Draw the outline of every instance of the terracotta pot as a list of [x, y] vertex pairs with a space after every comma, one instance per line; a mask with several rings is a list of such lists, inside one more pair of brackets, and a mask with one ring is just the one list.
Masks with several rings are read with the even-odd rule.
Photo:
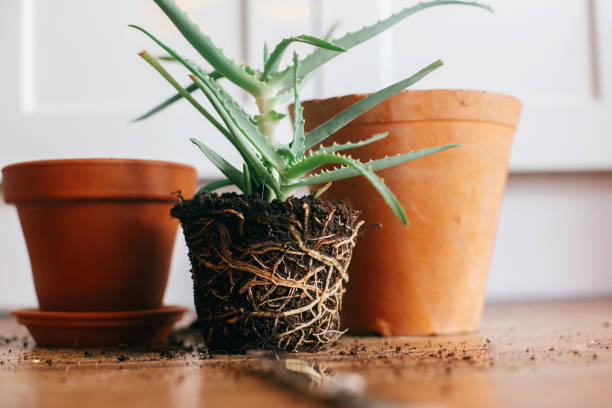
[[157, 309], [161, 306], [169, 271], [170, 261], [178, 224], [168, 213], [178, 198], [173, 192], [180, 190], [185, 197], [192, 196], [196, 183], [196, 170], [188, 165], [156, 161], [113, 159], [72, 159], [29, 162], [10, 165], [2, 170], [5, 202], [16, 204], [30, 259], [40, 309], [44, 311], [123, 311]]
[[[375, 332], [384, 335], [410, 335], [455, 333], [475, 330], [479, 325], [501, 201], [505, 186], [511, 144], [522, 103], [511, 97], [487, 92], [452, 90], [402, 92], [363, 115], [328, 139], [325, 143], [359, 141], [381, 132], [389, 132], [389, 136], [381, 141], [350, 151], [351, 155], [365, 161], [412, 150], [457, 142], [462, 146], [379, 172], [406, 210], [411, 226], [404, 227], [368, 182], [361, 177], [335, 182], [323, 197], [329, 200], [345, 200], [361, 211], [367, 223], [382, 223], [383, 229], [368, 231], [357, 245], [349, 271], [349, 280], [342, 317], [344, 325], [354, 333]], [[304, 107], [307, 128], [312, 129], [366, 95], [352, 95], [343, 97], [305, 102]]]

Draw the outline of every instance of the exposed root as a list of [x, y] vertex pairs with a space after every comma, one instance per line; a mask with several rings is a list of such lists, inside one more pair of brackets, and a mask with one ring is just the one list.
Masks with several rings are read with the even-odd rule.
[[180, 202], [171, 212], [181, 220], [189, 249], [194, 283], [195, 303], [206, 343], [212, 350], [241, 351], [251, 348], [262, 348], [280, 351], [312, 351], [338, 338], [342, 333], [339, 329], [339, 315], [345, 283], [348, 279], [347, 271], [355, 241], [363, 222], [357, 220], [358, 213], [340, 203], [332, 205], [310, 196], [268, 203], [256, 197], [244, 197], [233, 194], [219, 195], [211, 194]]

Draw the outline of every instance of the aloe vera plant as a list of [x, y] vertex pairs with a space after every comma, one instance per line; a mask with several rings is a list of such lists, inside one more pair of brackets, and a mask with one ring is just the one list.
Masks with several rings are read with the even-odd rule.
[[[176, 94], [137, 119], [145, 119], [184, 97], [230, 141], [240, 154], [244, 162], [241, 169], [234, 166], [214, 151], [209, 145], [194, 138], [190, 139], [224, 175], [226, 179], [215, 181], [200, 190], [207, 193], [223, 186], [234, 185], [245, 194], [260, 193], [269, 201], [274, 199], [285, 200], [299, 187], [324, 184], [351, 177], [363, 176], [368, 179], [403, 223], [408, 224], [405, 212], [395, 196], [374, 172], [454, 147], [457, 145], [438, 146], [362, 163], [343, 152], [381, 140], [387, 134], [378, 134], [360, 142], [323, 146], [326, 138], [368, 110], [411, 85], [442, 65], [440, 60], [433, 62], [413, 75], [366, 97], [309, 132], [305, 132], [298, 90], [305, 82], [309, 74], [341, 53], [371, 38], [420, 10], [442, 5], [455, 4], [473, 6], [490, 10], [488, 6], [473, 1], [439, 0], [424, 2], [407, 8], [372, 25], [334, 40], [321, 39], [306, 35], [291, 37], [281, 40], [271, 52], [264, 46], [263, 68], [259, 70], [235, 62], [227, 57], [172, 0], [154, 0], [200, 56], [212, 66], [213, 70], [209, 72], [179, 54], [143, 28], [132, 26], [147, 35], [167, 53], [167, 57], [157, 58], [145, 51], [139, 54], [177, 90]], [[219, 78], [225, 78], [242, 88], [255, 98], [259, 111], [257, 115], [251, 116], [244, 111], [219, 83]], [[287, 116], [277, 112], [278, 106], [292, 100], [294, 101], [293, 134], [290, 144], [280, 143], [275, 133], [277, 122]], [[316, 49], [302, 60], [294, 53], [292, 65], [279, 70], [282, 57], [293, 42], [308, 43]], [[183, 86], [161, 65], [160, 60], [173, 60], [183, 65], [190, 73], [191, 84]], [[202, 91], [217, 114], [217, 118], [191, 95], [198, 90]], [[319, 170], [330, 165], [337, 166], [330, 170]]]

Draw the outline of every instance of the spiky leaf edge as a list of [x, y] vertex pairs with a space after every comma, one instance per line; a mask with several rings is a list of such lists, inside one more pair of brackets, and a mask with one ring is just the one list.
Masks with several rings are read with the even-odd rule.
[[364, 113], [415, 83], [436, 69], [443, 65], [442, 60], [437, 60], [427, 66], [408, 78], [404, 79], [393, 84], [360, 100], [307, 133], [306, 134], [306, 149], [310, 148], [323, 141], [328, 137]]
[[174, 0], [154, 0], [159, 7], [164, 12], [193, 48], [219, 72], [229, 80], [256, 97], [260, 97], [274, 94], [273, 90], [246, 69], [224, 55], [223, 51], [219, 47], [215, 46], [210, 37], [201, 31], [198, 25], [193, 22], [186, 13], [177, 6]]
[[324, 49], [337, 52], [345, 52], [345, 49], [329, 42], [323, 39], [308, 35], [302, 35], [282, 39], [275, 47], [273, 51], [265, 61], [264, 68], [261, 80], [266, 81], [270, 75], [272, 75], [277, 72], [278, 67], [285, 52], [290, 45], [295, 42], [300, 42]]
[[290, 146], [290, 150], [293, 158], [300, 158], [304, 154], [305, 148], [305, 135], [303, 114], [303, 110], [299, 98], [298, 84], [299, 64], [299, 59], [297, 53], [294, 53], [293, 57], [294, 65], [294, 84], [293, 88], [294, 92], [294, 110], [293, 137]]
[[[446, 145], [422, 149], [405, 153], [399, 154], [381, 159], [371, 160], [363, 164], [374, 171], [378, 171], [395, 166], [420, 158], [424, 157], [449, 149], [461, 146], [460, 144], [449, 144]], [[323, 184], [332, 181], [338, 181], [344, 179], [350, 178], [360, 175], [354, 169], [347, 167], [330, 170], [325, 170], [317, 174], [312, 175], [284, 187], [285, 191], [292, 191], [298, 188], [307, 186]]]
[[[434, 1], [418, 3], [417, 5], [405, 8], [397, 13], [372, 25], [365, 27], [358, 31], [349, 33], [338, 39], [333, 41], [334, 44], [347, 50], [365, 41], [390, 28], [409, 16], [419, 11], [432, 7], [444, 5], [464, 5], [478, 7], [492, 12], [493, 10], [488, 6], [474, 1], [444, 0], [438, 0]], [[302, 68], [302, 77], [306, 76], [323, 64], [337, 56], [339, 54], [319, 48], [299, 62]], [[287, 67], [286, 69], [277, 73], [266, 82], [271, 87], [277, 89], [287, 89], [291, 87], [292, 77], [291, 67]]]
[[298, 163], [287, 168], [286, 172], [289, 177], [299, 177], [305, 173], [312, 171], [319, 167], [329, 164], [339, 164], [347, 166], [354, 169], [359, 174], [365, 177], [375, 188], [383, 198], [386, 203], [401, 221], [405, 225], [409, 224], [404, 210], [391, 190], [385, 185], [383, 180], [374, 173], [371, 168], [348, 156], [331, 153], [323, 153], [317, 152], [308, 156]]
[[334, 142], [331, 146], [321, 146], [317, 151], [328, 153], [332, 153], [346, 150], [355, 149], [378, 141], [388, 136], [387, 132], [376, 134], [367, 139], [357, 142], [350, 142], [339, 144]]
[[[227, 128], [223, 133], [239, 152], [243, 158], [251, 167], [255, 171], [255, 175], [262, 184], [268, 180], [269, 186], [274, 190], [276, 194], [281, 194], [279, 185], [270, 175], [258, 156], [253, 150], [253, 147], [244, 136], [244, 132], [236, 126], [236, 119], [232, 117], [231, 113], [227, 111], [222, 102], [217, 99], [212, 89], [209, 91], [208, 86], [213, 80], [209, 78], [199, 70], [179, 55], [171, 48], [166, 45], [146, 30], [138, 26], [132, 25], [129, 26], [142, 32], [150, 38], [171, 55], [193, 74], [192, 80], [196, 79], [199, 81], [194, 81], [203, 91], [217, 112], [226, 124]], [[216, 82], [215, 87], [220, 87]], [[207, 83], [208, 82], [207, 86], [202, 86]], [[212, 118], [206, 117], [210, 120]]]
[[235, 185], [244, 192], [245, 188], [244, 181], [244, 174], [241, 172], [206, 145], [194, 138], [190, 138], [190, 141], [199, 148], [210, 161]]

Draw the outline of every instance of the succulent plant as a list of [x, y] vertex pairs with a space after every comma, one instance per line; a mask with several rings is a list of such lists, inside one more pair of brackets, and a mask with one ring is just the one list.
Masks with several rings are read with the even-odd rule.
[[[457, 4], [474, 6], [490, 10], [488, 6], [476, 2], [452, 0], [434, 0], [406, 8], [386, 19], [335, 40], [321, 39], [306, 35], [284, 38], [271, 52], [264, 46], [263, 69], [257, 70], [245, 65], [240, 65], [227, 57], [172, 0], [154, 0], [192, 46], [215, 69], [209, 72], [179, 54], [140, 26], [130, 26], [143, 32], [169, 54], [165, 57], [159, 59], [144, 51], [138, 54], [153, 67], [179, 92], [136, 120], [148, 117], [184, 97], [232, 143], [244, 161], [242, 169], [236, 168], [207, 145], [194, 138], [190, 139], [224, 175], [225, 179], [214, 181], [203, 188], [200, 192], [210, 192], [223, 186], [234, 185], [247, 195], [258, 192], [269, 201], [274, 199], [285, 200], [298, 188], [306, 186], [327, 185], [334, 181], [361, 175], [368, 179], [403, 223], [408, 224], [405, 212], [395, 196], [374, 172], [457, 146], [449, 145], [427, 148], [363, 163], [342, 152], [382, 140], [387, 133], [374, 135], [366, 140], [353, 143], [322, 145], [326, 138], [365, 112], [419, 80], [443, 64], [440, 60], [433, 62], [413, 75], [364, 98], [309, 132], [305, 132], [299, 93], [309, 74], [341, 53], [371, 38], [420, 10], [441, 5]], [[251, 94], [255, 99], [259, 110], [258, 115], [252, 116], [246, 113], [218, 82], [219, 78], [225, 78]], [[275, 137], [276, 123], [286, 116], [277, 112], [277, 106], [294, 101], [293, 133], [291, 143], [283, 144]], [[279, 71], [280, 60], [293, 42], [304, 42], [317, 48], [302, 60], [294, 53], [293, 64]], [[172, 60], [181, 63], [190, 73], [191, 83], [187, 86], [180, 85], [160, 63], [160, 59]], [[202, 91], [218, 115], [220, 121], [191, 95], [197, 89]], [[330, 170], [319, 170], [331, 166], [337, 166]]]

